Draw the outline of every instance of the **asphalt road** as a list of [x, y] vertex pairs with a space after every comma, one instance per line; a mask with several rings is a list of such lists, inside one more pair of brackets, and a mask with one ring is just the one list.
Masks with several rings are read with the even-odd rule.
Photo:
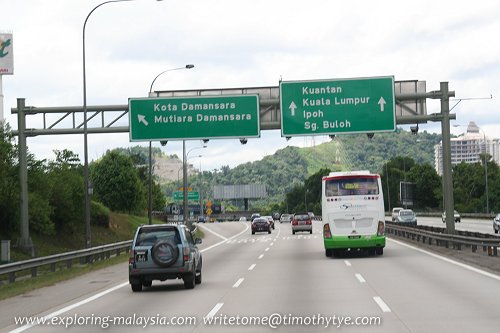
[[[62, 320], [96, 321], [100, 318], [135, 320], [135, 325], [111, 325], [105, 330], [112, 332], [136, 332], [143, 329], [146, 319], [162, 321], [163, 316], [183, 326], [149, 325], [144, 330], [154, 332], [336, 332], [340, 320], [346, 317], [366, 321], [371, 317], [381, 322], [363, 327], [353, 325], [349, 327], [342, 326], [341, 331], [359, 330], [372, 332], [500, 332], [500, 276], [487, 273], [424, 251], [394, 240], [389, 240], [383, 256], [347, 255], [341, 258], [326, 258], [322, 247], [321, 222], [315, 222], [313, 234], [292, 234], [289, 224], [278, 224], [272, 234], [262, 233], [251, 235], [249, 223], [236, 223], [206, 224], [213, 233], [205, 230], [203, 282], [192, 290], [185, 290], [182, 281], [155, 282], [141, 293], [132, 293], [127, 281], [127, 265], [122, 264], [19, 297], [0, 302], [0, 332], [64, 332], [68, 330], [62, 326], [37, 325], [31, 328], [13, 325], [13, 316], [55, 316], [57, 324]], [[71, 332], [101, 331], [100, 325], [71, 326]], [[278, 327], [273, 330], [268, 323], [270, 319]], [[203, 321], [207, 318], [217, 322], [211, 325]]]
[[[493, 220], [484, 219], [462, 218], [460, 223], [455, 223], [455, 229], [460, 230], [475, 232], [494, 234], [493, 227]], [[419, 225], [426, 225], [445, 228], [445, 223], [443, 223], [440, 217], [422, 217], [417, 215], [417, 221]]]

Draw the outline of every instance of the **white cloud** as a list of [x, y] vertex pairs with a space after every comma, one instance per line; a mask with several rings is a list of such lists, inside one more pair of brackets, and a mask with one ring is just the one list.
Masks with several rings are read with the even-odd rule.
[[[424, 0], [400, 2], [395, 0], [369, 1], [356, 0], [343, 2], [324, 0], [299, 1], [269, 0], [236, 1], [224, 0], [171, 0], [159, 2], [151, 0], [138, 0], [129, 2], [106, 4], [92, 13], [87, 26], [87, 84], [88, 104], [126, 104], [129, 97], [146, 97], [152, 79], [161, 71], [191, 63], [196, 66], [193, 70], [174, 71], [159, 78], [154, 88], [159, 90], [267, 86], [277, 86], [280, 78], [288, 80], [342, 78], [394, 75], [397, 80], [427, 80], [427, 90], [438, 90], [440, 81], [449, 81], [451, 90], [455, 90], [457, 98], [479, 98], [493, 95], [494, 99], [464, 100], [455, 107], [457, 123], [466, 124], [473, 120], [492, 137], [500, 137], [500, 115], [497, 97], [500, 93], [500, 45], [497, 41], [500, 28], [500, 3], [496, 1], [465, 2]], [[40, 1], [30, 0], [16, 1], [0, 0], [0, 8], [4, 9], [0, 30], [10, 30], [14, 32], [15, 75], [3, 77], [5, 115], [12, 127], [17, 128], [16, 116], [10, 114], [10, 108], [15, 106], [17, 96], [26, 98], [27, 105], [42, 106], [82, 105], [82, 29], [85, 18], [98, 1], [71, 0]], [[258, 159], [288, 145], [304, 145], [304, 138], [295, 138], [288, 142], [276, 131], [263, 131], [261, 139], [252, 139], [243, 147], [238, 140], [212, 140], [203, 155], [202, 169], [211, 169]], [[83, 138], [79, 136], [40, 137], [28, 139], [29, 149], [42, 159], [52, 156], [52, 149], [70, 149], [83, 156]], [[111, 148], [133, 145], [125, 133], [89, 136], [90, 158], [95, 159]], [[181, 143], [170, 141], [164, 151], [181, 155]], [[439, 102], [428, 100], [428, 113], [439, 112]], [[420, 125], [421, 130], [440, 130], [439, 124]], [[29, 121], [32, 127], [42, 126], [41, 116]], [[191, 148], [199, 142], [189, 142]]]

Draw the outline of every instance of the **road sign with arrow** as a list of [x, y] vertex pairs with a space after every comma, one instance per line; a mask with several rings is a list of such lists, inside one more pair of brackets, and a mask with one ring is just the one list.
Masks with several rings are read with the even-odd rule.
[[282, 136], [339, 134], [344, 133], [369, 133], [394, 131], [396, 127], [394, 88], [394, 76], [383, 77], [303, 81], [281, 81], [280, 87], [281, 128]]

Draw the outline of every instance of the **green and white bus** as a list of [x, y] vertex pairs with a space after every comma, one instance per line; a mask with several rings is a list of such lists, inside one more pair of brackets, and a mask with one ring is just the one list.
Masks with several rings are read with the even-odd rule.
[[334, 256], [340, 251], [347, 250], [351, 251], [368, 250], [374, 254], [382, 255], [386, 243], [385, 234], [385, 219], [384, 202], [380, 175], [372, 174], [368, 171], [352, 171], [350, 172], [333, 172], [322, 178], [322, 201], [323, 233], [325, 252], [326, 257]]

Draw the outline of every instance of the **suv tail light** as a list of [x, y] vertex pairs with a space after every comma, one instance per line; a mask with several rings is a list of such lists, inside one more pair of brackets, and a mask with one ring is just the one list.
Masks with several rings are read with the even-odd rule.
[[190, 251], [189, 247], [185, 246], [184, 248], [183, 246], [183, 258], [184, 262], [189, 261], [190, 257]]
[[298, 223], [297, 219], [293, 219], [292, 221], [292, 225], [297, 225]]
[[385, 235], [385, 223], [383, 221], [379, 221], [378, 226], [377, 232], [377, 236], [381, 236]]
[[312, 220], [310, 219], [309, 218], [306, 222], [307, 225], [311, 225], [312, 224]]
[[330, 224], [326, 223], [323, 228], [323, 234], [324, 238], [332, 238], [332, 236], [329, 225]]
[[135, 264], [135, 251], [131, 250], [133, 251], [130, 251], [129, 264], [133, 264], [131, 265]]

